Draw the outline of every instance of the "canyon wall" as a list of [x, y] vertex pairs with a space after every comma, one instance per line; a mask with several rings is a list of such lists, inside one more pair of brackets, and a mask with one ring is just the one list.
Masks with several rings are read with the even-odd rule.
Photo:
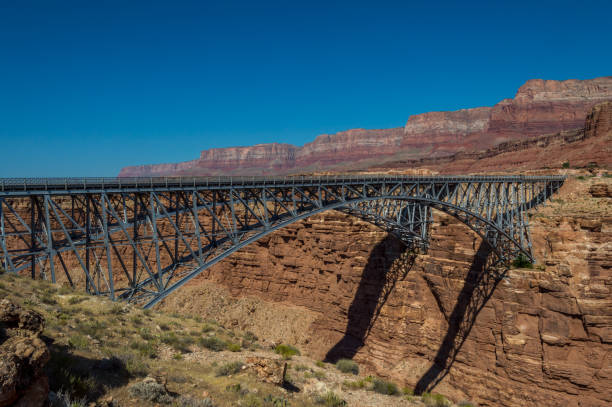
[[[429, 252], [415, 255], [401, 243], [366, 222], [333, 211], [298, 222], [240, 250], [164, 301], [163, 308], [211, 316], [204, 304], [213, 299], [198, 299], [203, 286], [212, 282], [223, 286], [234, 298], [256, 298], [282, 304], [277, 313], [264, 312], [255, 305], [243, 307], [242, 314], [233, 311], [230, 325], [248, 328], [265, 337], [287, 325], [287, 339], [317, 358], [333, 360], [339, 357], [354, 357], [366, 371], [424, 391], [433, 389], [458, 401], [467, 399], [490, 406], [605, 406], [612, 402], [612, 300], [610, 293], [612, 285], [612, 207], [606, 195], [588, 193], [596, 182], [612, 186], [610, 179], [568, 180], [552, 204], [530, 215], [537, 269], [498, 270], [499, 276], [485, 267], [491, 252], [478, 236], [460, 222], [441, 213], [436, 213]], [[309, 322], [298, 334], [289, 307], [295, 307], [294, 319]]]
[[191, 175], [240, 175], [281, 174], [329, 170], [342, 171], [358, 170], [390, 162], [398, 169], [405, 160], [429, 159], [450, 156], [459, 152], [474, 152], [493, 147], [501, 143], [582, 128], [585, 116], [594, 105], [612, 99], [612, 76], [588, 80], [547, 81], [541, 80], [530, 80], [520, 87], [513, 99], [506, 99], [491, 107], [484, 107], [448, 112], [433, 112], [410, 116], [403, 128], [381, 129], [374, 130], [356, 129], [318, 136], [315, 140], [300, 147], [287, 144], [267, 144], [243, 147], [220, 148], [202, 151], [198, 159], [175, 164], [143, 165], [123, 168], [119, 176]]

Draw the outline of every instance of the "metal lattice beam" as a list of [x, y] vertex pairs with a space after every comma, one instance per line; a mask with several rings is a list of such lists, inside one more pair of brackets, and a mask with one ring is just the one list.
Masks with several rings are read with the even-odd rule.
[[447, 213], [466, 224], [488, 242], [501, 262], [506, 262], [521, 254], [533, 261], [526, 211], [545, 202], [563, 183], [564, 177], [481, 176], [469, 177], [330, 176], [324, 177], [155, 178], [15, 179], [0, 179], [0, 259], [4, 268], [10, 271], [81, 286], [90, 293], [152, 306], [212, 265], [258, 239], [299, 220], [329, 210], [337, 210], [365, 220], [391, 233], [407, 244], [427, 249], [429, 228], [433, 218], [432, 208]]

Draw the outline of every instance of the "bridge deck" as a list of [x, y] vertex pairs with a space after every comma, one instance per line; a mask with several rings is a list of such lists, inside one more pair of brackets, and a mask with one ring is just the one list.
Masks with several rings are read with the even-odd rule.
[[518, 175], [434, 176], [375, 175], [341, 175], [268, 177], [264, 176], [212, 177], [132, 177], [110, 178], [95, 177], [81, 178], [0, 178], [0, 195], [10, 195], [17, 196], [41, 194], [86, 193], [125, 191], [152, 191], [203, 188], [214, 189], [232, 187], [237, 188], [246, 187], [250, 188], [274, 185], [278, 186], [289, 185], [303, 186], [323, 184], [327, 185], [398, 182], [432, 183], [499, 182], [524, 182], [529, 183], [555, 181], [563, 181], [565, 176], [522, 176]]

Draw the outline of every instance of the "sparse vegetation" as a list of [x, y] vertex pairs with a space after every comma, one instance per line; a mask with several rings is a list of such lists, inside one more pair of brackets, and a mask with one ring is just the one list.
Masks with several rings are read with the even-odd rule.
[[216, 375], [219, 376], [226, 376], [238, 373], [241, 371], [243, 364], [242, 362], [232, 362], [224, 364], [217, 369], [216, 371]]
[[569, 161], [566, 161], [562, 163], [562, 168], [564, 169], [568, 169], [570, 168], [570, 164]]
[[512, 262], [512, 266], [515, 268], [527, 268], [532, 269], [533, 265], [529, 259], [522, 253], [520, 253]]
[[129, 394], [134, 397], [156, 403], [169, 404], [173, 401], [172, 397], [169, 395], [164, 386], [152, 380], [148, 380], [136, 383], [129, 388]]
[[422, 393], [422, 400], [427, 407], [447, 407], [451, 405], [450, 401], [440, 394]]
[[378, 378], [377, 378], [372, 381], [372, 390], [377, 393], [389, 395], [397, 395], [399, 392], [397, 385], [391, 382]]
[[227, 346], [226, 342], [220, 339], [215, 336], [211, 336], [213, 337], [201, 338], [198, 342], [198, 344], [210, 350], [218, 352], [219, 351], [225, 350]]
[[315, 398], [315, 403], [321, 405], [328, 407], [339, 407], [346, 406], [348, 403], [339, 396], [330, 390], [329, 392], [321, 395], [317, 395]]
[[77, 349], [85, 349], [87, 348], [89, 344], [89, 340], [84, 336], [79, 334], [76, 334], [70, 337], [68, 342], [71, 347]]
[[339, 359], [336, 364], [336, 368], [340, 371], [344, 373], [351, 373], [355, 375], [359, 374], [359, 368], [358, 364], [354, 361], [350, 359]]
[[275, 352], [283, 357], [284, 359], [289, 360], [293, 357], [292, 356], [300, 355], [300, 351], [296, 348], [290, 345], [286, 344], [280, 344], [275, 347]]

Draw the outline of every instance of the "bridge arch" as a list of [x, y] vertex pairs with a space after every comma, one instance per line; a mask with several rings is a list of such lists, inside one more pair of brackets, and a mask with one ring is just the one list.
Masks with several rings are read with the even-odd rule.
[[90, 293], [152, 306], [207, 268], [238, 250], [281, 228], [308, 217], [329, 210], [337, 210], [363, 219], [389, 232], [408, 244], [427, 245], [432, 209], [447, 213], [467, 225], [488, 243], [501, 261], [506, 261], [521, 253], [532, 260], [526, 211], [546, 201], [563, 183], [564, 177], [484, 176], [429, 176], [423, 177], [376, 175], [342, 176], [325, 177], [243, 178], [165, 178], [26, 179], [0, 180], [0, 261], [7, 270], [55, 280], [58, 272], [73, 284], [71, 273], [79, 273], [85, 289]]
[[[267, 228], [262, 227], [261, 231], [241, 242], [232, 246], [215, 257], [200, 265], [171, 285], [160, 295], [147, 302], [143, 308], [151, 308], [190, 280], [194, 278], [205, 270], [239, 250], [255, 242], [268, 235], [299, 221], [324, 212], [335, 210], [355, 216], [380, 228], [387, 232], [392, 234], [407, 245], [418, 243], [422, 246], [427, 244], [423, 239], [423, 227], [426, 231], [431, 221], [427, 218], [415, 224], [402, 228], [400, 223], [396, 223], [392, 218], [382, 218], [383, 223], [373, 222], [370, 218], [373, 212], [351, 210], [351, 206], [364, 202], [387, 201], [401, 201], [414, 204], [414, 207], [429, 207], [437, 209], [459, 220], [475, 232], [492, 247], [494, 252], [500, 260], [504, 258], [504, 254], [500, 251], [498, 242], [491, 241], [488, 231], [493, 231], [496, 237], [506, 239], [507, 243], [515, 245], [513, 253], [521, 252], [530, 259], [532, 254], [527, 251], [506, 232], [493, 222], [486, 220], [481, 216], [466, 209], [457, 207], [448, 203], [428, 198], [401, 197], [390, 195], [377, 197], [367, 197], [341, 202], [337, 202], [296, 215]], [[142, 282], [141, 289], [152, 283], [151, 278]], [[472, 223], [466, 220], [472, 218]], [[405, 233], [399, 234], [398, 230]], [[466, 216], [460, 216], [461, 212]]]

